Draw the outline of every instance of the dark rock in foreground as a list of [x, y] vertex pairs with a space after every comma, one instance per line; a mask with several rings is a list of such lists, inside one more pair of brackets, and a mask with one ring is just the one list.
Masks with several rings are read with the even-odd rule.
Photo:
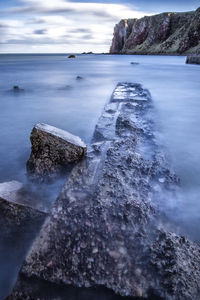
[[76, 58], [76, 55], [69, 55], [68, 58]]
[[124, 83], [117, 86], [96, 127], [92, 144], [88, 152], [87, 159], [79, 163], [73, 170], [68, 180], [56, 202], [51, 214], [44, 224], [40, 234], [33, 244], [21, 270], [15, 287], [9, 299], [44, 299], [42, 288], [42, 283], [58, 287], [56, 295], [51, 296], [47, 299], [66, 299], [67, 294], [61, 295], [61, 290], [68, 285], [79, 287], [106, 287], [123, 296], [130, 296], [134, 299], [141, 299], [195, 300], [199, 299], [200, 283], [200, 249], [198, 245], [174, 233], [165, 231], [165, 222], [161, 219], [158, 205], [175, 195], [177, 187], [177, 178], [167, 165], [163, 152], [157, 143], [153, 132], [152, 113], [152, 101], [149, 93], [137, 84]]
[[86, 152], [86, 146], [79, 137], [74, 136], [68, 132], [54, 127], [46, 124], [37, 124], [33, 129], [31, 135], [32, 151], [29, 159], [27, 163], [27, 169], [29, 174], [33, 175], [33, 178], [43, 180], [52, 178], [58, 175], [65, 168], [71, 163], [76, 162], [80, 160], [85, 156]]
[[111, 54], [181, 54], [185, 53], [187, 54], [200, 53], [200, 7], [195, 11], [178, 13], [174, 12], [164, 13], [151, 16], [146, 16], [139, 19], [122, 19], [115, 27], [114, 34], [110, 51]]
[[39, 222], [39, 223], [43, 222], [46, 216], [46, 213], [37, 210], [27, 205], [22, 204], [23, 200], [21, 202], [20, 196], [21, 196], [20, 192], [23, 186], [20, 182], [14, 181], [2, 183], [0, 185], [0, 220], [1, 236], [3, 235], [8, 238], [13, 230], [17, 231], [17, 228], [26, 227], [28, 223], [33, 222]]
[[191, 55], [187, 56], [186, 63], [187, 64], [200, 64], [200, 54], [198, 55]]

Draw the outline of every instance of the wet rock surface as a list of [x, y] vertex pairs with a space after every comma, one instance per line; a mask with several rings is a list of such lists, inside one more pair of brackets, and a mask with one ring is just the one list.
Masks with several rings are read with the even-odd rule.
[[[68, 286], [73, 286], [81, 288], [91, 288], [102, 287], [107, 288], [122, 296], [128, 296], [134, 299], [175, 299], [180, 300], [199, 299], [200, 283], [200, 249], [198, 245], [181, 236], [165, 230], [165, 224], [161, 217], [158, 204], [175, 194], [177, 189], [178, 179], [168, 166], [162, 149], [157, 142], [154, 132], [152, 100], [148, 90], [143, 89], [139, 84], [121, 83], [116, 88], [109, 103], [107, 103], [96, 127], [91, 145], [86, 159], [80, 162], [72, 171], [54, 206], [39, 235], [34, 242], [21, 270], [15, 287], [8, 299], [34, 299], [36, 294], [38, 299], [46, 299], [43, 295], [43, 284], [59, 287], [55, 297], [50, 295], [48, 299], [65, 299], [67, 292], [61, 295], [61, 290]], [[150, 150], [142, 152], [143, 145]]]
[[86, 146], [80, 138], [73, 135], [68, 132], [54, 127], [46, 124], [38, 124], [34, 126], [31, 134], [31, 138], [32, 149], [30, 157], [27, 163], [27, 170], [29, 174], [34, 179], [38, 179], [42, 181], [51, 179], [57, 176], [69, 165], [80, 160], [85, 156], [86, 152]]
[[186, 64], [200, 64], [200, 54], [198, 55], [191, 55], [187, 56], [186, 60]]
[[10, 182], [0, 183], [0, 254], [1, 252], [0, 261], [0, 299], [4, 299], [11, 289], [11, 282], [10, 278], [15, 279], [25, 256], [30, 246], [40, 229], [46, 217], [46, 213], [38, 210], [31, 207], [29, 202], [30, 194], [25, 194], [23, 184], [17, 181], [12, 181]]
[[22, 183], [15, 181], [9, 181], [11, 182], [0, 183], [0, 220], [1, 236], [10, 236], [9, 234], [14, 230], [18, 231], [18, 228], [26, 227], [27, 223], [32, 223], [30, 222], [38, 221], [39, 223], [43, 222], [46, 216], [46, 213], [35, 209], [27, 205], [23, 204], [24, 199], [21, 199], [22, 195], [24, 192]]

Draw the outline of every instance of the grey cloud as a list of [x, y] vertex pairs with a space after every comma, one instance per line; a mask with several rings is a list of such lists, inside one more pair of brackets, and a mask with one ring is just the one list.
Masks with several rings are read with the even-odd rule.
[[89, 29], [81, 28], [77, 28], [72, 30], [69, 32], [74, 33], [81, 33], [90, 34], [91, 32], [91, 30]]
[[71, 13], [75, 11], [74, 9], [66, 8], [48, 8], [36, 6], [26, 6], [22, 7], [14, 7], [10, 9], [4, 10], [4, 13], [15, 14], [25, 14], [29, 13], [46, 14], [56, 14]]
[[[77, 8], [64, 8], [66, 7], [60, 8], [55, 8], [57, 7], [52, 8], [36, 6], [26, 6], [22, 7], [14, 7], [10, 9], [4, 10], [3, 14], [7, 13], [12, 14], [30, 14], [28, 13], [34, 14], [32, 13], [41, 14], [48, 14], [52, 15], [61, 14], [67, 15], [65, 14], [81, 14], [87, 16], [92, 16], [102, 18], [106, 21], [118, 21], [118, 18], [110, 13], [103, 11], [97, 11], [94, 9], [90, 9], [82, 11]], [[1, 12], [0, 12], [1, 15], [3, 13]]]
[[34, 18], [30, 19], [24, 22], [27, 24], [43, 24], [48, 23], [46, 21], [42, 19], [41, 19]]
[[38, 35], [42, 35], [46, 33], [48, 31], [45, 29], [37, 29], [39, 30], [35, 30], [33, 33]]
[[0, 28], [7, 28], [10, 27], [6, 24], [0, 23]]
[[88, 42], [88, 39], [84, 38], [65, 37], [61, 38], [54, 40], [56, 39], [49, 38], [37, 39], [33, 37], [26, 37], [28, 38], [18, 39], [10, 39], [6, 41], [2, 42], [0, 42], [0, 44], [8, 44], [13, 45], [11, 44], [18, 45], [57, 45], [76, 44], [91, 44], [95, 45], [110, 44], [110, 40], [106, 39], [102, 40], [93, 40]]
[[91, 34], [86, 34], [81, 37], [84, 39], [90, 40], [93, 39], [93, 35]]

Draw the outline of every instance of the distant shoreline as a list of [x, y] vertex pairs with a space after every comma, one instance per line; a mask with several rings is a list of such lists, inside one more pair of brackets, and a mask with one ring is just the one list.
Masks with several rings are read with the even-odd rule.
[[[116, 55], [125, 56], [129, 56], [127, 55], [134, 56], [185, 56], [185, 57], [189, 55], [194, 55], [192, 54], [187, 53], [183, 54], [164, 54], [160, 53], [144, 54], [137, 54], [119, 53], [99, 53], [87, 54], [77, 53], [73, 52], [73, 54], [83, 56], [101, 55], [118, 56]], [[57, 55], [66, 56], [72, 53], [0, 53], [0, 56], [11, 55], [19, 55], [19, 56], [23, 55], [27, 55], [27, 56], [31, 55], [38, 56], [55, 56]]]

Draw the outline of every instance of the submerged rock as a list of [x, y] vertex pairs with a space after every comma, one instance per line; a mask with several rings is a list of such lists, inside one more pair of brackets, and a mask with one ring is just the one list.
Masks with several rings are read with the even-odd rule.
[[[194, 300], [198, 299], [200, 287], [200, 247], [187, 239], [165, 230], [165, 222], [161, 227], [159, 205], [176, 193], [178, 180], [167, 164], [162, 150], [156, 142], [153, 129], [152, 116], [152, 103], [150, 94], [138, 84], [123, 83], [118, 85], [103, 112], [95, 129], [92, 143], [89, 149], [87, 159], [79, 163], [72, 171], [39, 235], [35, 241], [22, 267], [15, 287], [9, 299], [46, 299], [41, 296], [41, 290], [42, 283], [46, 283], [57, 293], [47, 299], [66, 299], [67, 294], [59, 292], [68, 285], [79, 287], [106, 287], [123, 296], [130, 296], [134, 299], [140, 299]], [[141, 150], [143, 143], [148, 143], [151, 153], [147, 159]], [[159, 188], [155, 192], [153, 186], [156, 181]]]
[[12, 91], [17, 93], [20, 92], [24, 92], [24, 89], [20, 88], [20, 87], [16, 85], [14, 86], [13, 87]]
[[186, 59], [186, 64], [200, 64], [200, 54], [195, 54], [197, 55], [188, 55]]
[[34, 125], [31, 135], [30, 140], [31, 138], [32, 149], [30, 157], [27, 163], [27, 170], [30, 175], [33, 175], [33, 178], [43, 180], [53, 178], [61, 173], [63, 169], [67, 167], [70, 164], [76, 162], [80, 160], [85, 156], [86, 152], [86, 146], [82, 140], [78, 137], [73, 135], [68, 132], [46, 124], [41, 124]]
[[68, 58], [76, 58], [76, 55], [69, 55]]
[[77, 76], [76, 79], [78, 80], [82, 80], [84, 78], [80, 76]]

